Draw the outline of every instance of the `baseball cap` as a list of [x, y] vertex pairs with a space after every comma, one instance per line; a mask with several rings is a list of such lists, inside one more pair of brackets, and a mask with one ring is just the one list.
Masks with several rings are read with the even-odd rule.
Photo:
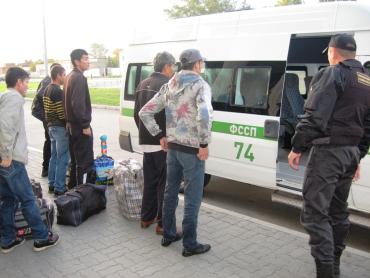
[[179, 59], [182, 65], [183, 64], [189, 64], [194, 63], [200, 60], [205, 60], [205, 58], [201, 56], [199, 50], [195, 49], [187, 49], [182, 52]]
[[353, 36], [346, 34], [337, 34], [333, 36], [332, 36], [329, 43], [328, 47], [326, 47], [323, 51], [323, 53], [326, 52], [329, 47], [332, 47], [345, 50], [352, 51], [356, 51], [357, 47], [356, 43], [353, 37]]

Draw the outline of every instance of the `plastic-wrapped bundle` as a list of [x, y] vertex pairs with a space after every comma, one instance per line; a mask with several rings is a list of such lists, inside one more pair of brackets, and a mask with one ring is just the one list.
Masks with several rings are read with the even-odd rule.
[[104, 155], [101, 156], [95, 159], [94, 163], [96, 172], [96, 181], [95, 183], [100, 185], [104, 184], [105, 185], [112, 185], [113, 183], [113, 175], [114, 161], [111, 157]]
[[140, 163], [134, 159], [130, 158], [121, 162], [114, 168], [113, 175], [114, 185], [116, 196], [120, 209], [122, 213], [127, 219], [132, 220], [140, 220], [141, 216], [141, 208], [143, 192], [144, 182], [143, 171], [142, 167]]

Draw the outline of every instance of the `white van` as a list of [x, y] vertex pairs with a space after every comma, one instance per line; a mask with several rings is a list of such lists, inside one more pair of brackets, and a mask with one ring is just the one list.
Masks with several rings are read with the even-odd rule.
[[[159, 27], [148, 21], [148, 27], [135, 33], [133, 41], [124, 53], [124, 79], [121, 97], [120, 133], [119, 137], [121, 148], [128, 151], [141, 152], [138, 142], [138, 131], [133, 119], [134, 97], [135, 89], [140, 81], [148, 77], [154, 71], [151, 62], [156, 53], [165, 50], [178, 57], [182, 50], [189, 48], [198, 48], [207, 59], [204, 79], [211, 85], [213, 97], [214, 119], [212, 130], [212, 142], [210, 146], [210, 157], [206, 164], [206, 173], [255, 185], [275, 189], [274, 199], [285, 202], [299, 199], [307, 157], [303, 157], [299, 172], [290, 169], [286, 160], [290, 149], [289, 143], [298, 115], [303, 113], [303, 106], [307, 95], [309, 83], [313, 75], [328, 64], [327, 56], [321, 52], [328, 44], [331, 35], [345, 32], [353, 35], [357, 42], [357, 57], [368, 69], [370, 65], [370, 5], [361, 4], [354, 2], [336, 2], [313, 5], [300, 5], [216, 14], [169, 21]], [[368, 155], [361, 163], [361, 179], [353, 184], [348, 201], [351, 209], [361, 214], [362, 218], [352, 215], [352, 221], [367, 225], [370, 218], [370, 160]]]

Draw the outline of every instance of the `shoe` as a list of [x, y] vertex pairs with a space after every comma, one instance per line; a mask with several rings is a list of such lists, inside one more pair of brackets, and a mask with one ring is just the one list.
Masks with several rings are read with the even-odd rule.
[[44, 168], [42, 170], [41, 177], [47, 177], [48, 175], [48, 169]]
[[25, 239], [23, 238], [16, 238], [16, 240], [11, 244], [5, 247], [2, 246], [1, 249], [2, 253], [6, 254], [11, 252], [12, 251], [17, 247], [23, 245], [25, 243]]
[[170, 239], [166, 238], [163, 237], [161, 241], [161, 245], [164, 247], [168, 247], [171, 243], [181, 240], [183, 236], [182, 232], [177, 232], [175, 237], [174, 239]]
[[200, 244], [194, 249], [183, 249], [182, 254], [184, 257], [188, 257], [190, 256], [202, 254], [208, 252], [211, 248], [212, 247], [208, 244]]
[[55, 233], [49, 232], [49, 236], [47, 240], [43, 241], [35, 241], [33, 250], [37, 252], [39, 252], [47, 249], [56, 245], [58, 245], [57, 244], [59, 240], [59, 235]]
[[316, 267], [316, 272], [317, 278], [332, 278], [334, 277], [333, 270], [333, 264], [321, 263], [320, 261], [316, 260], [315, 259]]
[[157, 218], [154, 218], [154, 219], [147, 221], [145, 221], [141, 220], [141, 228], [147, 228], [151, 225], [158, 222]]
[[54, 196], [57, 197], [64, 195], [67, 191], [68, 190], [66, 190], [62, 192], [54, 190]]
[[[164, 236], [163, 235], [163, 227], [158, 224], [157, 225], [155, 230], [156, 234]], [[177, 233], [176, 231], [177, 234], [183, 233], [182, 232], [180, 228], [176, 228]]]
[[163, 227], [158, 224], [159, 225], [157, 225], [155, 230], [156, 234], [161, 235], [163, 235]]
[[48, 191], [49, 194], [53, 194], [54, 192], [54, 186], [49, 186]]

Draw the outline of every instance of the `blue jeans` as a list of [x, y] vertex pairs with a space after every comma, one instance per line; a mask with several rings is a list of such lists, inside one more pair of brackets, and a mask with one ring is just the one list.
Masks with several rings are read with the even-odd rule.
[[31, 184], [24, 164], [13, 160], [10, 167], [5, 168], [0, 166], [0, 198], [1, 202], [0, 213], [2, 225], [1, 246], [7, 246], [14, 242], [16, 238], [15, 221], [15, 210], [19, 201], [21, 204], [21, 208], [25, 219], [32, 230], [32, 233], [34, 240], [43, 241], [48, 239], [48, 230], [42, 221], [40, 211], [35, 202], [35, 199]]
[[182, 224], [183, 234], [183, 246], [187, 249], [192, 249], [196, 248], [198, 244], [197, 239], [197, 226], [199, 209], [201, 204], [203, 194], [204, 172], [205, 162], [198, 159], [197, 154], [190, 154], [170, 149], [169, 148], [167, 156], [167, 182], [165, 190], [163, 208], [163, 218], [164, 237], [170, 239], [174, 239], [176, 235], [176, 220], [175, 213], [178, 203], [178, 196], [180, 184], [183, 177], [186, 185], [184, 193], [185, 204], [184, 209], [184, 215]]
[[63, 192], [66, 190], [65, 183], [67, 170], [70, 157], [69, 154], [69, 138], [67, 133], [66, 128], [58, 126], [50, 126], [49, 129], [49, 134], [51, 142], [51, 157], [49, 163], [48, 177], [49, 187], [54, 187], [54, 190], [58, 192]]

